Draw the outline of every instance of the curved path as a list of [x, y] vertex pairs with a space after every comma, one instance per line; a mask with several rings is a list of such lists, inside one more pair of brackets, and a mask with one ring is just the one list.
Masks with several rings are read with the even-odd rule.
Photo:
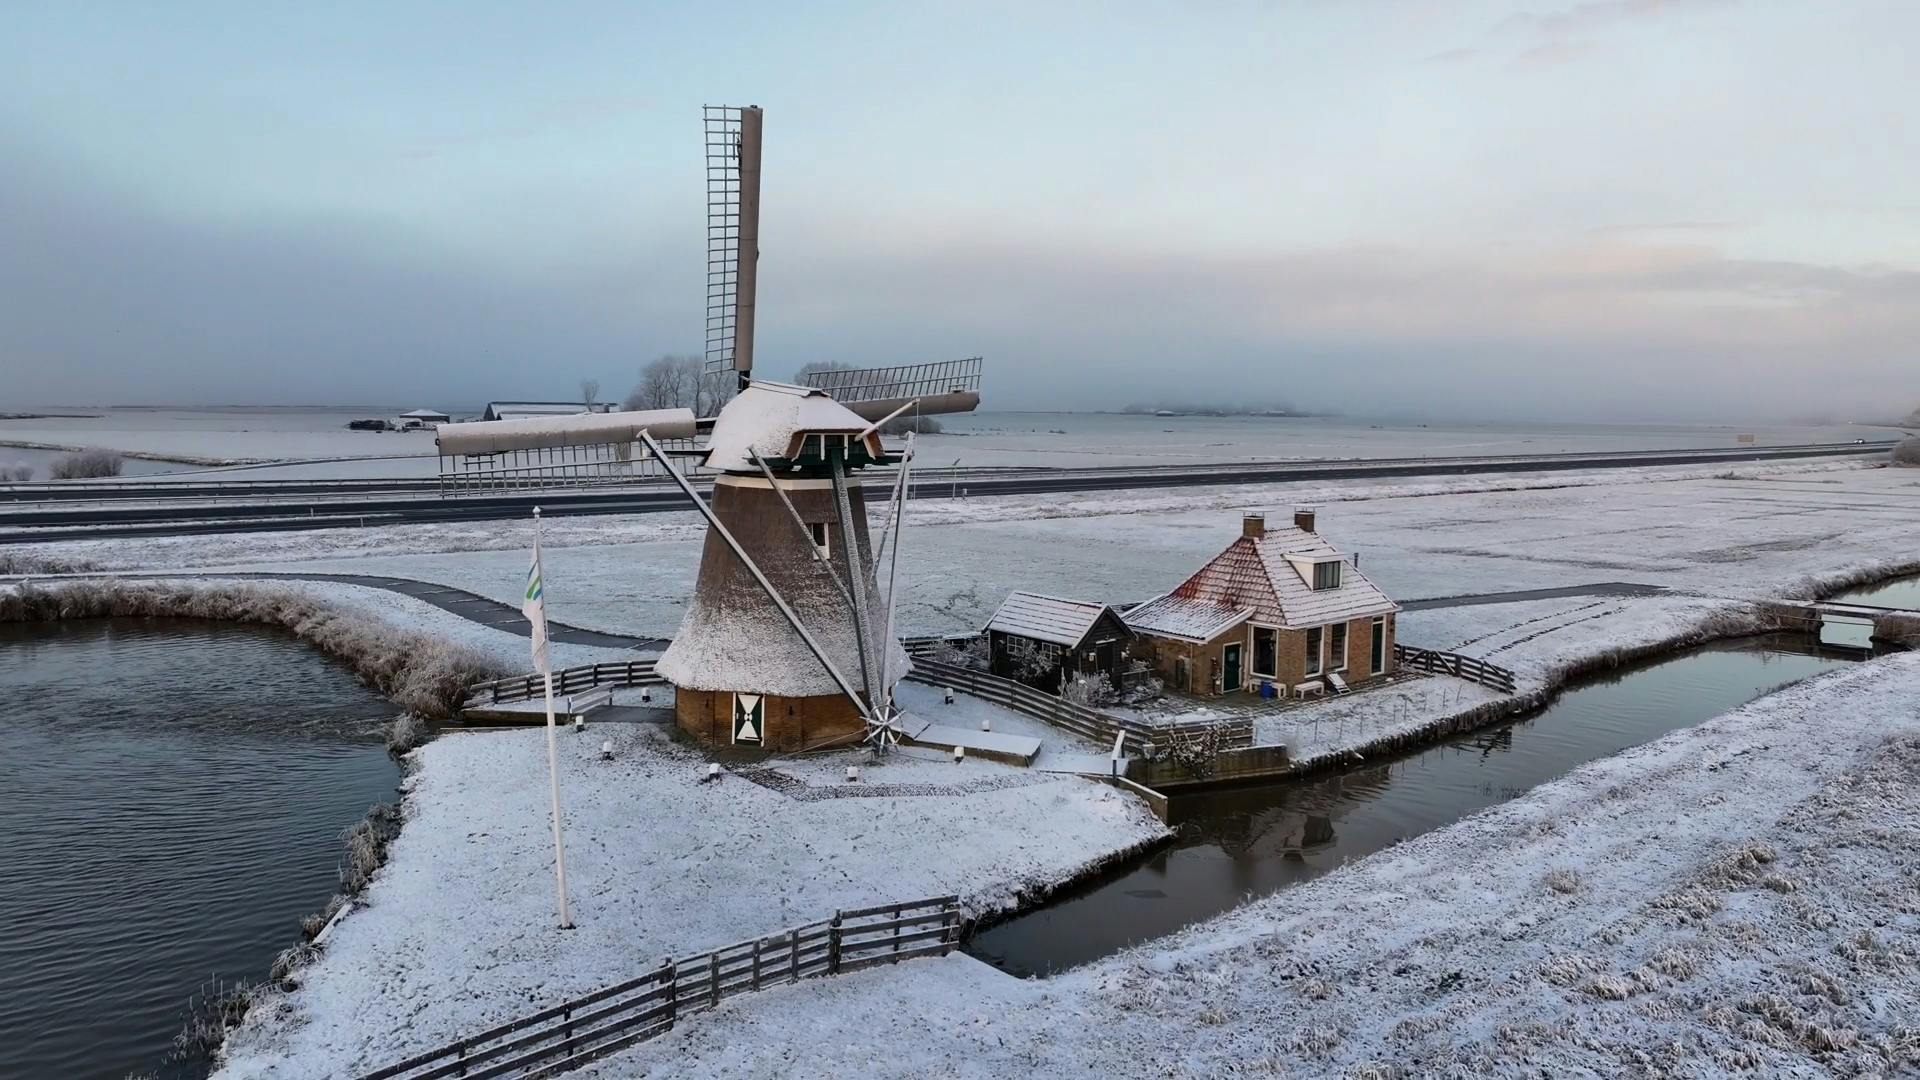
[[[435, 583], [390, 576], [311, 572], [245, 572], [191, 573], [131, 572], [58, 575], [56, 579], [105, 577], [325, 581], [380, 589], [415, 598], [467, 620], [524, 637], [531, 634], [526, 620], [517, 608], [470, 591]], [[1604, 582], [1584, 585], [1417, 599], [1400, 602], [1404, 611], [1484, 605], [1581, 596], [1654, 596], [1669, 592], [1664, 586], [1622, 582]], [[549, 621], [549, 638], [558, 642], [631, 650], [665, 648], [669, 638], [620, 635]], [[48, 575], [14, 575], [0, 580], [19, 581], [31, 577], [55, 577]]]

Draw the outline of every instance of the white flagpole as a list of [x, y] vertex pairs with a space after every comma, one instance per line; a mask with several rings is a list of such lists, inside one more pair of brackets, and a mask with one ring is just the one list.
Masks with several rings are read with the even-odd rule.
[[555, 865], [559, 923], [560, 928], [569, 929], [573, 926], [570, 915], [564, 854], [564, 843], [557, 759], [557, 744], [552, 672], [546, 643], [543, 570], [540, 564], [540, 510], [536, 506], [533, 511], [535, 527], [533, 582], [539, 586], [539, 592], [528, 597], [529, 605], [539, 603], [538, 624], [534, 629], [534, 651], [544, 678], [547, 738], [550, 773], [551, 816], [555, 851]]

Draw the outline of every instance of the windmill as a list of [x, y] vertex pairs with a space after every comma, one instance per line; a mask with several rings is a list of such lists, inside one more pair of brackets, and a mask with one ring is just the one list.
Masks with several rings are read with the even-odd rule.
[[[910, 664], [893, 631], [905, 505], [910, 489], [912, 436], [897, 450], [882, 443], [881, 424], [910, 410], [920, 415], [969, 411], [979, 405], [980, 358], [879, 368], [825, 371], [797, 386], [754, 378], [762, 111], [756, 107], [709, 106], [704, 110], [708, 198], [707, 349], [702, 378], [734, 377], [740, 392], [712, 417], [697, 420], [705, 445], [669, 450], [660, 441], [685, 435], [687, 411], [543, 419], [539, 438], [615, 444], [581, 468], [601, 477], [643, 447], [642, 461], [664, 461], [669, 454], [687, 455], [715, 478], [709, 503], [676, 468], [661, 469], [708, 522], [698, 576], [680, 629], [655, 670], [676, 687], [675, 722], [685, 733], [710, 744], [793, 751], [861, 742], [884, 754], [907, 733], [892, 691]], [[487, 431], [518, 420], [442, 427], [443, 474], [450, 448], [521, 448], [532, 433]], [[888, 526], [879, 545], [870, 534], [861, 471], [894, 468]], [[544, 482], [578, 480], [565, 460], [538, 465]], [[540, 452], [565, 458], [580, 445], [546, 445]], [[884, 550], [889, 568], [884, 592], [877, 574]]]

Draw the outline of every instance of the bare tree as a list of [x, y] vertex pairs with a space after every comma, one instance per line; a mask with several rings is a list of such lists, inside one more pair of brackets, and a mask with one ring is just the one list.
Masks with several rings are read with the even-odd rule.
[[626, 400], [625, 407], [629, 409], [655, 409], [689, 407], [694, 405], [702, 359], [697, 356], [664, 355], [641, 368], [639, 381]]
[[705, 417], [715, 415], [739, 393], [738, 373], [730, 369], [711, 373], [704, 373], [698, 376], [694, 410], [697, 416]]
[[598, 401], [600, 389], [600, 382], [596, 379], [587, 378], [580, 381], [579, 386], [582, 397], [588, 412], [592, 412], [594, 406]]

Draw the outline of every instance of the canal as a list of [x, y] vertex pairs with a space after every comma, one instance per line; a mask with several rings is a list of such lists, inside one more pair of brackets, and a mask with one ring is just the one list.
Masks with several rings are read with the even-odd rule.
[[208, 980], [263, 981], [275, 954], [298, 941], [300, 920], [321, 908], [336, 887], [342, 835], [373, 803], [395, 800], [399, 768], [385, 752], [379, 729], [396, 710], [339, 664], [281, 630], [193, 620], [104, 619], [0, 626], [0, 692], [10, 704], [8, 722], [0, 727], [0, 896], [0, 1077], [116, 1078], [150, 1072], [164, 1078], [201, 1076], [204, 1063], [164, 1063], [191, 996]]
[[1842, 652], [1821, 652], [1801, 634], [1713, 643], [1576, 683], [1547, 706], [1530, 715], [1448, 739], [1429, 748], [1326, 779], [1174, 796], [1170, 816], [1179, 833], [1172, 844], [1030, 911], [975, 935], [966, 951], [1016, 975], [1043, 976], [1109, 955], [1129, 945], [1162, 936], [1265, 895], [1311, 880], [1346, 863], [1514, 797], [1583, 763], [1707, 720], [1784, 685], [1850, 662]]

